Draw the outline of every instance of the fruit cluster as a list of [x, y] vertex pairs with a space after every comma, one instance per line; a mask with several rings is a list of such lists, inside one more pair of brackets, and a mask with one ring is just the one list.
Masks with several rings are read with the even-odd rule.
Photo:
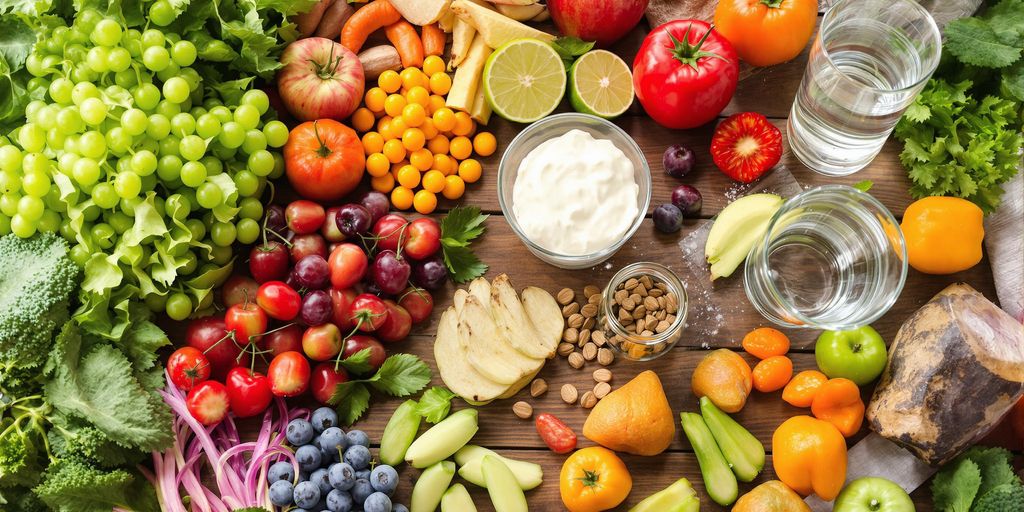
[[[436, 221], [427, 217], [409, 221], [397, 214], [387, 214], [387, 198], [379, 192], [368, 192], [357, 202], [327, 209], [306, 199], [293, 202], [286, 207], [269, 206], [264, 221], [264, 242], [252, 248], [249, 259], [250, 277], [237, 275], [229, 279], [222, 292], [226, 314], [196, 319], [188, 326], [186, 346], [172, 354], [167, 367], [176, 386], [189, 392], [189, 410], [204, 424], [217, 423], [230, 411], [240, 418], [263, 413], [273, 396], [294, 397], [309, 391], [320, 403], [327, 403], [338, 384], [349, 381], [349, 372], [368, 376], [379, 369], [387, 356], [382, 343], [399, 342], [409, 334], [412, 324], [428, 319], [434, 304], [430, 292], [409, 282], [436, 289], [447, 279], [447, 270], [440, 256], [440, 229]], [[269, 359], [266, 374], [255, 371], [255, 361]]]
[[438, 193], [451, 200], [460, 198], [464, 192], [466, 183], [474, 183], [481, 177], [482, 165], [471, 155], [488, 156], [496, 152], [496, 140], [493, 134], [486, 132], [476, 133], [476, 122], [465, 112], [457, 112], [445, 106], [445, 97], [452, 85], [450, 76], [444, 72], [445, 63], [439, 56], [427, 56], [421, 68], [409, 67], [399, 73], [389, 69], [380, 75], [377, 86], [366, 91], [363, 106], [355, 111], [350, 120], [351, 124], [362, 136], [363, 147], [367, 156], [366, 170], [372, 177], [371, 184], [374, 190], [390, 194], [392, 206], [401, 210], [412, 208], [423, 215], [436, 209]]
[[346, 433], [338, 425], [338, 417], [332, 409], [324, 407], [314, 411], [310, 420], [299, 418], [293, 420], [287, 425], [286, 438], [294, 449], [299, 473], [290, 462], [280, 461], [271, 465], [267, 474], [270, 500], [276, 506], [290, 509], [323, 510], [334, 512], [347, 512], [358, 509], [368, 512], [409, 512], [404, 505], [392, 503], [391, 498], [397, 488], [399, 479], [397, 471], [391, 465], [376, 465], [372, 469], [369, 436], [361, 430], [352, 430]]

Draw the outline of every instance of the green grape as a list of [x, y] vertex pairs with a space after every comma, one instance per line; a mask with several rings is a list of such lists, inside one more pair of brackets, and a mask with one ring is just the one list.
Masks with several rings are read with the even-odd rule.
[[157, 113], [149, 116], [145, 134], [150, 138], [158, 141], [164, 139], [170, 134], [171, 124], [168, 117], [162, 114]]
[[114, 186], [105, 182], [95, 184], [92, 190], [91, 197], [95, 204], [104, 210], [108, 210], [114, 208], [118, 204], [119, 200], [118, 194], [116, 192]]
[[81, 44], [77, 42], [74, 42], [67, 45], [64, 49], [64, 56], [68, 61], [77, 63], [84, 61], [87, 54], [87, 49]]
[[228, 148], [224, 146], [218, 142], [219, 143], [214, 144], [212, 154], [217, 158], [223, 161], [233, 161], [237, 153], [237, 149], [233, 148]]
[[37, 111], [35, 118], [35, 123], [44, 130], [49, 130], [56, 125], [56, 115], [58, 111], [58, 107], [55, 105], [46, 105]]
[[[49, 175], [44, 172], [33, 171], [24, 175], [21, 179], [21, 184], [26, 194], [34, 197], [41, 198], [45, 197], [49, 192], [51, 185], [51, 181]], [[1, 176], [7, 176], [7, 173], [3, 173]]]
[[119, 206], [122, 212], [129, 216], [134, 216], [136, 207], [143, 202], [143, 198], [135, 197], [137, 198], [123, 199], [120, 201]]
[[161, 181], [170, 182], [179, 179], [183, 164], [180, 158], [176, 155], [165, 155], [160, 158], [157, 168], [157, 175]]
[[171, 49], [171, 55], [174, 62], [183, 67], [191, 65], [197, 58], [197, 50], [194, 44], [185, 40], [180, 40], [182, 41], [175, 42]]
[[170, 63], [170, 56], [167, 50], [162, 46], [149, 46], [143, 52], [143, 56], [142, 60], [145, 67], [150, 70], [155, 72], [159, 72], [167, 68]]
[[208, 176], [211, 176], [222, 173], [224, 169], [223, 162], [218, 158], [212, 155], [205, 155], [200, 161], [207, 169]]
[[0, 193], [18, 192], [22, 185], [22, 178], [19, 174], [12, 172], [0, 172]]
[[185, 162], [181, 170], [180, 176], [182, 183], [186, 186], [194, 188], [202, 184], [207, 179], [207, 172], [204, 165], [199, 162], [195, 161]]
[[284, 175], [285, 171], [285, 162], [283, 156], [279, 153], [274, 152], [273, 155], [275, 163], [274, 169], [268, 177], [270, 179], [274, 180], [280, 178]]
[[257, 176], [262, 177], [266, 177], [273, 171], [274, 165], [274, 159], [272, 154], [266, 150], [259, 150], [249, 155], [247, 163], [247, 168]]
[[58, 159], [58, 169], [66, 175], [70, 176], [72, 173], [73, 165], [80, 157], [76, 153], [64, 152]]
[[167, 44], [163, 32], [157, 29], [146, 29], [141, 35], [141, 39], [143, 46], [147, 48], [152, 46], [163, 47]]
[[65, 105], [70, 103], [72, 98], [72, 92], [74, 85], [68, 78], [59, 77], [52, 81], [48, 89], [49, 94], [52, 100], [59, 104]]
[[237, 238], [240, 243], [245, 244], [250, 244], [254, 242], [259, 238], [260, 232], [260, 228], [259, 224], [255, 219], [240, 219], [236, 225]]
[[262, 131], [254, 128], [247, 131], [245, 137], [242, 147], [243, 152], [247, 154], [252, 154], [256, 152], [267, 148], [267, 141]]
[[131, 156], [126, 156], [117, 159], [115, 167], [116, 172], [131, 172]]
[[260, 120], [260, 114], [256, 107], [246, 104], [242, 104], [236, 108], [233, 114], [234, 120], [247, 130], [255, 129], [258, 125]]
[[178, 136], [183, 138], [188, 135], [195, 133], [196, 127], [196, 121], [191, 114], [183, 112], [171, 117], [171, 128], [173, 133]]
[[167, 296], [154, 293], [152, 293], [144, 297], [144, 303], [152, 312], [157, 313], [165, 312], [165, 307], [167, 300]]
[[107, 55], [107, 67], [112, 71], [116, 73], [125, 71], [130, 68], [132, 61], [132, 56], [128, 49], [120, 47], [116, 48], [112, 48]]
[[24, 173], [47, 173], [50, 168], [50, 163], [48, 158], [41, 153], [26, 153], [22, 161], [22, 169]]
[[242, 218], [252, 219], [257, 221], [263, 218], [264, 209], [259, 199], [251, 197], [246, 197], [241, 200], [238, 205], [239, 209], [238, 216]]
[[0, 212], [10, 217], [18, 213], [18, 203], [21, 197], [19, 193], [13, 192], [5, 193], [0, 197]]
[[157, 113], [161, 114], [169, 119], [178, 114], [181, 113], [182, 109], [181, 105], [171, 102], [165, 99], [160, 101], [156, 109]]
[[42, 108], [46, 106], [46, 103], [40, 100], [33, 100], [26, 105], [25, 112], [26, 120], [30, 122], [34, 121], [36, 113]]
[[18, 204], [18, 213], [27, 220], [32, 221], [36, 221], [41, 218], [45, 208], [43, 201], [40, 198], [28, 195], [20, 197]]
[[65, 137], [65, 140], [63, 148], [65, 152], [77, 153], [79, 152], [78, 147], [79, 135], [70, 135]]
[[14, 214], [11, 219], [11, 229], [12, 233], [21, 238], [27, 238], [35, 234], [37, 228], [35, 221], [31, 221], [18, 214]]
[[90, 231], [91, 236], [97, 245], [104, 249], [107, 249], [112, 247], [116, 241], [115, 238], [116, 233], [113, 228], [113, 227], [105, 223], [101, 222], [93, 225]]
[[180, 139], [177, 137], [172, 135], [165, 138], [159, 142], [159, 151], [160, 155], [180, 155], [179, 145], [180, 147]]
[[[160, 71], [156, 73], [156, 76], [160, 81], [165, 83], [172, 78], [179, 77], [181, 70], [179, 66], [171, 61], [167, 67]], [[191, 109], [191, 106], [187, 107]]]
[[265, 114], [269, 108], [269, 98], [264, 91], [257, 89], [252, 89], [243, 94], [241, 99], [241, 103], [255, 107], [260, 115]]
[[39, 54], [34, 52], [29, 54], [25, 60], [25, 67], [31, 75], [38, 77], [43, 76], [46, 72], [43, 63], [43, 57]]
[[260, 179], [254, 174], [247, 170], [242, 170], [235, 174], [233, 178], [240, 196], [245, 197], [253, 196], [258, 191], [260, 184]]
[[8, 216], [0, 214], [0, 236], [4, 236], [11, 233], [11, 220]]
[[156, 108], [160, 101], [160, 91], [153, 83], [142, 83], [132, 93], [136, 106], [141, 109], [147, 111], [151, 111]]
[[98, 23], [104, 19], [104, 17], [97, 9], [89, 8], [81, 11], [75, 25], [75, 29], [79, 28], [87, 35], [91, 32]]
[[[168, 317], [176, 321], [182, 321], [188, 318], [192, 311], [192, 305], [191, 301], [187, 295], [180, 292], [176, 292], [168, 297], [165, 307], [165, 311]], [[150, 17], [153, 18], [153, 13], [157, 6], [164, 4], [168, 5], [167, 9], [170, 9], [169, 4], [164, 0], [159, 0], [150, 8]]]
[[127, 172], [129, 173], [119, 173], [115, 179], [114, 188], [117, 194], [121, 198], [130, 198], [138, 196], [142, 187], [141, 178], [135, 173]]
[[118, 234], [122, 234], [132, 228], [134, 224], [134, 219], [119, 211], [114, 210], [109, 213], [106, 220], [108, 224], [110, 224]]
[[53, 148], [62, 148], [64, 144], [67, 136], [56, 127], [47, 130], [46, 137], [46, 143], [48, 147]]
[[152, 174], [147, 176], [141, 176], [141, 191], [140, 193], [144, 194], [151, 191], [154, 191], [158, 183], [158, 178], [156, 174]]
[[136, 151], [141, 150], [146, 150], [155, 153], [159, 153], [160, 143], [156, 140], [151, 138], [138, 136], [140, 137], [136, 137], [136, 143], [135, 147]]
[[148, 124], [148, 117], [141, 109], [135, 108], [130, 108], [123, 112], [120, 119], [121, 124], [126, 133], [132, 136], [140, 135], [145, 132]]
[[12, 145], [8, 145], [0, 147], [0, 169], [4, 172], [14, 172], [20, 169], [23, 156], [22, 152], [16, 147]]
[[101, 216], [102, 210], [98, 206], [94, 205], [90, 205], [83, 210], [83, 215], [84, 219], [88, 222], [93, 222]]
[[164, 83], [162, 93], [167, 100], [178, 104], [182, 103], [187, 99], [190, 92], [190, 88], [188, 83], [185, 79], [176, 76], [171, 78]]
[[216, 222], [211, 226], [210, 233], [211, 241], [217, 246], [228, 247], [236, 241], [236, 229], [234, 225], [230, 223]]
[[69, 135], [77, 133], [85, 127], [77, 108], [70, 106], [62, 108], [57, 114], [56, 121], [56, 128], [65, 135]]
[[287, 142], [289, 134], [289, 130], [285, 124], [277, 120], [273, 120], [265, 124], [263, 128], [263, 132], [269, 146], [275, 148], [283, 147]]
[[100, 168], [97, 162], [91, 158], [84, 157], [77, 160], [73, 166], [72, 175], [77, 182], [81, 185], [91, 185], [97, 182], [100, 176]]
[[111, 152], [120, 155], [127, 153], [132, 144], [132, 138], [122, 127], [116, 127], [107, 132], [106, 139], [106, 143]]
[[61, 224], [59, 231], [60, 234], [66, 241], [73, 242], [76, 240], [76, 235], [75, 228], [73, 228], [69, 219], [62, 219]]
[[182, 221], [187, 218], [192, 209], [192, 205], [190, 199], [184, 195], [179, 193], [175, 193], [167, 197], [165, 204], [165, 209], [171, 213], [172, 217], [180, 221]]
[[221, 132], [218, 137], [218, 141], [226, 148], [234, 149], [242, 146], [246, 139], [246, 131], [239, 123], [232, 121], [223, 123]]
[[141, 176], [151, 175], [158, 167], [158, 161], [156, 156], [151, 151], [145, 150], [139, 150], [131, 157], [131, 170]]
[[73, 68], [70, 77], [75, 83], [91, 83], [98, 79], [99, 74], [89, 69], [87, 65], [82, 64]]
[[47, 209], [37, 221], [37, 229], [42, 232], [55, 233], [59, 230], [61, 222], [61, 215], [55, 211]]
[[75, 105], [79, 105], [87, 99], [90, 98], [100, 98], [99, 90], [96, 87], [92, 82], [78, 82], [72, 89], [72, 100]]
[[196, 192], [197, 203], [202, 207], [206, 209], [211, 209], [223, 203], [223, 194], [221, 189], [213, 183], [207, 181], [199, 186]]
[[96, 73], [104, 73], [109, 71], [108, 60], [109, 52], [107, 48], [103, 47], [93, 47], [88, 52], [86, 58], [86, 66], [92, 71]]
[[[202, 82], [202, 78], [196, 70], [192, 68], [186, 67], [179, 70], [179, 76], [185, 80], [189, 85], [191, 92], [202, 92], [198, 88]], [[201, 95], [198, 99], [201, 101]]]
[[73, 246], [69, 255], [72, 260], [80, 267], [84, 267], [86, 263], [90, 260], [92, 253], [88, 248], [81, 244]]
[[195, 255], [191, 250], [185, 253], [183, 258], [185, 261], [183, 266], [179, 270], [180, 275], [191, 275], [198, 267], [198, 261]]
[[206, 149], [206, 143], [202, 138], [196, 135], [186, 135], [179, 141], [179, 152], [181, 156], [190, 161], [197, 161], [204, 156]]
[[233, 120], [233, 115], [231, 111], [226, 107], [222, 105], [217, 105], [209, 108], [209, 113], [217, 118], [222, 124], [227, 123]]
[[126, 89], [131, 89], [138, 85], [138, 79], [133, 69], [128, 69], [121, 71], [115, 73], [115, 83], [119, 86]]
[[89, 38], [97, 45], [111, 47], [117, 45], [121, 40], [123, 33], [120, 25], [115, 21], [111, 19], [104, 19], [97, 22]]
[[65, 211], [68, 204], [77, 204], [77, 198], [79, 193], [76, 189], [70, 193], [67, 198], [67, 203], [61, 197], [61, 192], [58, 186], [54, 184], [50, 188], [49, 192], [45, 195], [43, 199], [48, 209], [56, 211]]
[[19, 130], [17, 139], [19, 143], [26, 151], [33, 152], [40, 152], [45, 148], [46, 142], [46, 134], [44, 130], [33, 123], [28, 123]]
[[221, 129], [221, 122], [216, 116], [210, 113], [206, 113], [197, 118], [195, 124], [195, 131], [200, 137], [207, 138], [214, 137], [220, 133]]
[[80, 154], [87, 157], [97, 159], [102, 157], [106, 150], [106, 142], [104, 136], [97, 131], [89, 131], [81, 134], [78, 145]]
[[26, 87], [29, 93], [36, 95], [36, 93], [45, 93], [47, 89], [50, 82], [49, 80], [43, 77], [34, 77], [27, 82]]
[[189, 114], [193, 116], [196, 120], [203, 115], [208, 113], [208, 110], [204, 107], [200, 105], [195, 105], [196, 102], [193, 102], [194, 106], [189, 110]]
[[103, 122], [106, 118], [107, 112], [107, 106], [100, 98], [91, 97], [85, 99], [79, 106], [79, 111], [83, 120], [87, 125], [96, 126]]

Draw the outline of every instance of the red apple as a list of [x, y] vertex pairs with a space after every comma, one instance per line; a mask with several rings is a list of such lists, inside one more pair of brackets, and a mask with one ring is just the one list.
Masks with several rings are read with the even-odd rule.
[[283, 67], [277, 74], [278, 91], [285, 106], [294, 117], [301, 121], [324, 119], [344, 120], [354, 112], [362, 99], [364, 88], [364, 71], [358, 57], [346, 47], [326, 38], [313, 37], [298, 40], [288, 45], [279, 59]]
[[635, 27], [642, 18], [648, 4], [648, 0], [548, 0], [547, 5], [552, 19], [562, 34], [577, 37], [585, 41], [596, 41], [598, 46], [606, 47], [618, 40]]

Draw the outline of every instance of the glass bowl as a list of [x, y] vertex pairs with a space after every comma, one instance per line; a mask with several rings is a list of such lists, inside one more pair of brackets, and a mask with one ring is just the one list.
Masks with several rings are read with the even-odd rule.
[[[625, 131], [607, 120], [591, 115], [576, 113], [564, 113], [547, 117], [528, 126], [511, 141], [501, 158], [498, 171], [498, 193], [501, 210], [513, 231], [533, 254], [546, 263], [565, 269], [580, 269], [592, 267], [605, 261], [617, 252], [638, 229], [648, 211], [651, 195], [651, 180], [650, 169], [640, 147]], [[557, 253], [540, 246], [528, 238], [516, 220], [513, 205], [513, 191], [520, 164], [533, 149], [543, 142], [562, 135], [575, 128], [591, 134], [594, 138], [610, 140], [632, 162], [634, 169], [634, 178], [638, 186], [638, 214], [628, 229], [618, 241], [598, 251], [581, 255], [570, 255]]]
[[[604, 290], [595, 331], [600, 330], [608, 344], [626, 359], [642, 361], [654, 359], [668, 352], [681, 338], [688, 312], [688, 298], [685, 287], [674, 272], [665, 266], [651, 262], [637, 262], [622, 268], [611, 279]], [[633, 314], [644, 308], [649, 300], [659, 303], [655, 305], [661, 310], [657, 312], [657, 324], [652, 322], [637, 333], [640, 319], [646, 316]], [[628, 296], [635, 307], [618, 306], [617, 295]]]

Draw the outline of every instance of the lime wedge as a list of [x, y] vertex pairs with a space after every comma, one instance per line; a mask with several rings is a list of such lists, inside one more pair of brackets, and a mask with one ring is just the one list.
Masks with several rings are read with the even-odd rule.
[[508, 120], [523, 123], [532, 123], [550, 114], [559, 104], [564, 94], [567, 80], [564, 66], [557, 52], [547, 43], [539, 40], [526, 38], [511, 41], [494, 51], [487, 60], [483, 72], [482, 79], [485, 96], [495, 113]]
[[571, 68], [569, 82], [571, 103], [576, 111], [606, 118], [614, 118], [625, 112], [633, 102], [634, 92], [630, 69], [622, 59], [607, 50], [595, 50], [585, 54], [578, 59]]

